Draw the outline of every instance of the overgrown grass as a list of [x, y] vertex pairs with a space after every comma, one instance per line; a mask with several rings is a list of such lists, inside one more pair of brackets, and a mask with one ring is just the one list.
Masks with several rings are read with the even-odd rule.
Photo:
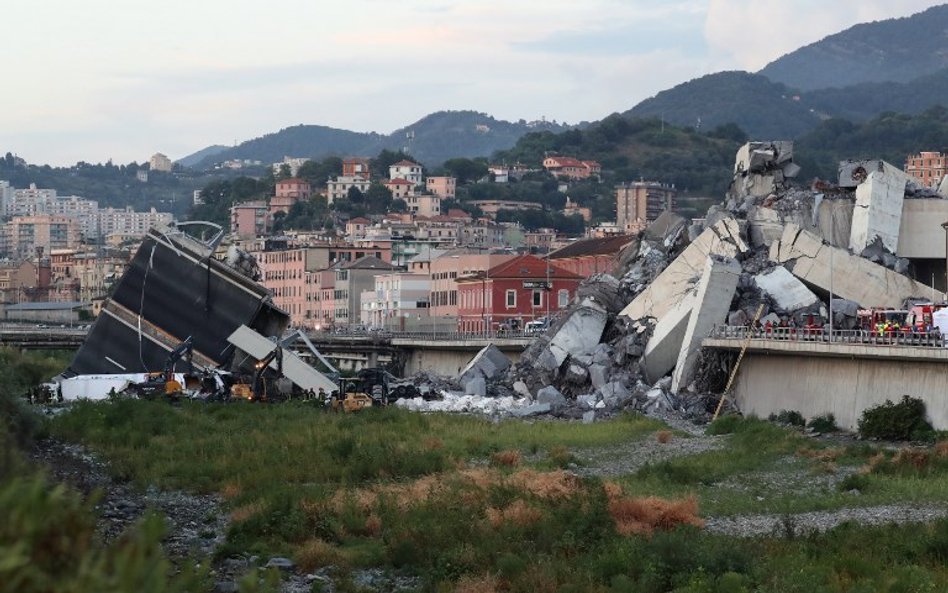
[[[802, 510], [845, 505], [853, 496], [837, 489], [812, 499], [792, 494], [762, 503], [753, 492], [722, 495], [721, 483], [781, 467], [790, 459], [804, 469], [830, 463], [864, 467], [879, 453], [876, 447], [858, 445], [833, 451], [795, 431], [760, 420], [723, 418], [711, 430], [727, 436], [723, 448], [654, 464], [614, 483], [580, 478], [558, 468], [571, 464], [577, 447], [606, 447], [633, 439], [655, 440], [662, 424], [632, 415], [594, 425], [554, 422], [492, 422], [474, 417], [414, 414], [394, 409], [375, 409], [352, 415], [332, 415], [300, 403], [277, 406], [186, 404], [178, 409], [159, 402], [121, 401], [105, 404], [82, 404], [52, 422], [53, 434], [83, 442], [105, 455], [119, 473], [139, 483], [220, 493], [233, 521], [222, 553], [291, 554], [305, 571], [333, 564], [343, 572], [359, 567], [381, 566], [422, 576], [425, 591], [620, 591], [708, 593], [751, 591], [940, 591], [948, 585], [944, 560], [948, 555], [948, 521], [923, 528], [865, 529], [845, 526], [825, 535], [786, 539], [743, 540], [701, 532], [701, 514], [742, 512], [769, 504]], [[864, 475], [862, 501], [893, 496], [914, 481], [948, 494], [948, 476], [942, 476], [940, 462], [921, 468], [905, 453], [892, 472], [879, 463]]]

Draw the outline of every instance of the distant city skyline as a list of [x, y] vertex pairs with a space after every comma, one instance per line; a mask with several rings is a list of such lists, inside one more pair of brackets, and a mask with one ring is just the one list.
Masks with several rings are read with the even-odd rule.
[[786, 53], [861, 22], [907, 16], [941, 3], [930, 0], [680, 0], [496, 1], [490, 0], [358, 0], [335, 4], [290, 0], [277, 4], [169, 0], [160, 4], [53, 0], [37, 3], [14, 3], [4, 8], [4, 99], [0, 113], [0, 147], [36, 164], [71, 165], [78, 161], [146, 162], [155, 151], [176, 160], [212, 144], [230, 145], [300, 123], [387, 134], [434, 111], [472, 109], [506, 120], [545, 118], [574, 123], [624, 111], [657, 92], [696, 77], [723, 70], [755, 70]]

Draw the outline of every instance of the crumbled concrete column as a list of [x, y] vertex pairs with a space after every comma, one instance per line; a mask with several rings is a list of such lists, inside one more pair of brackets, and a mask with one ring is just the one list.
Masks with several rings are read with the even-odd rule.
[[642, 292], [620, 313], [634, 320], [644, 319], [649, 317], [660, 319], [681, 299], [693, 289], [704, 268], [708, 256], [714, 254], [732, 258], [747, 251], [748, 247], [741, 236], [739, 223], [733, 217], [726, 217], [704, 231]]
[[725, 320], [742, 272], [740, 264], [732, 258], [709, 256], [697, 288], [694, 305], [688, 323], [672, 378], [672, 392], [677, 393], [681, 387], [687, 386], [693, 379], [694, 366], [701, 347], [702, 340], [708, 336], [715, 325], [722, 324]]
[[861, 257], [851, 255], [848, 251], [823, 244], [819, 237], [792, 224], [788, 224], [780, 241], [771, 245], [770, 260], [781, 263], [795, 276], [807, 284], [828, 292], [832, 284], [834, 296], [854, 301], [865, 307], [901, 307], [905, 298], [923, 298], [930, 293], [930, 288], [903, 275]]
[[899, 232], [906, 186], [909, 176], [897, 168], [883, 161], [877, 161], [877, 168], [867, 171], [866, 179], [856, 187], [850, 239], [850, 248], [857, 254], [867, 247], [876, 237], [880, 238], [884, 247], [891, 253], [897, 252], [899, 241]]
[[779, 309], [790, 312], [816, 305], [819, 301], [818, 297], [784, 267], [780, 266], [769, 271], [761, 273], [754, 277], [754, 281], [757, 287], [771, 298]]

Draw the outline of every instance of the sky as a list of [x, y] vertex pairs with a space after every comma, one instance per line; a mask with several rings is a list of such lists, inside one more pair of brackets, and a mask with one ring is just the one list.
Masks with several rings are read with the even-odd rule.
[[7, 3], [0, 11], [3, 24], [0, 117], [0, 154], [10, 151], [35, 164], [71, 165], [77, 162], [142, 162], [158, 151], [176, 160], [211, 144], [231, 145], [296, 124], [318, 124], [364, 132], [390, 133], [436, 111], [471, 109], [509, 120], [545, 118], [569, 123], [597, 120], [687, 80], [722, 70], [757, 70], [783, 54], [859, 23], [913, 14], [941, 2], [921, 0], [381, 0], [248, 2], [244, 0], [167, 0], [151, 3], [110, 0], [46, 0]]

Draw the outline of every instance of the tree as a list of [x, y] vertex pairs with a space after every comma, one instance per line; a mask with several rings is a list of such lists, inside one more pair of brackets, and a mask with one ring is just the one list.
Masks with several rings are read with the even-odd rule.
[[365, 204], [366, 208], [369, 213], [383, 213], [389, 210], [392, 200], [392, 194], [390, 190], [379, 183], [372, 183], [364, 196]]
[[408, 208], [407, 204], [404, 199], [399, 198], [392, 201], [389, 207], [389, 212], [395, 212], [402, 213], [407, 212]]
[[357, 187], [353, 186], [348, 189], [347, 195], [347, 199], [349, 203], [356, 204], [363, 204], [365, 200], [364, 194]]
[[380, 178], [388, 176], [389, 167], [395, 163], [404, 160], [414, 161], [411, 156], [401, 151], [393, 151], [385, 149], [375, 158], [370, 160], [370, 171], [373, 178]]
[[277, 180], [283, 180], [288, 179], [292, 177], [292, 171], [290, 165], [286, 163], [282, 163], [279, 168], [279, 172], [275, 175]]
[[443, 164], [443, 168], [448, 171], [456, 178], [459, 185], [465, 184], [471, 181], [475, 181], [486, 176], [488, 172], [487, 164], [481, 160], [476, 160], [465, 158], [454, 158], [447, 161]]

